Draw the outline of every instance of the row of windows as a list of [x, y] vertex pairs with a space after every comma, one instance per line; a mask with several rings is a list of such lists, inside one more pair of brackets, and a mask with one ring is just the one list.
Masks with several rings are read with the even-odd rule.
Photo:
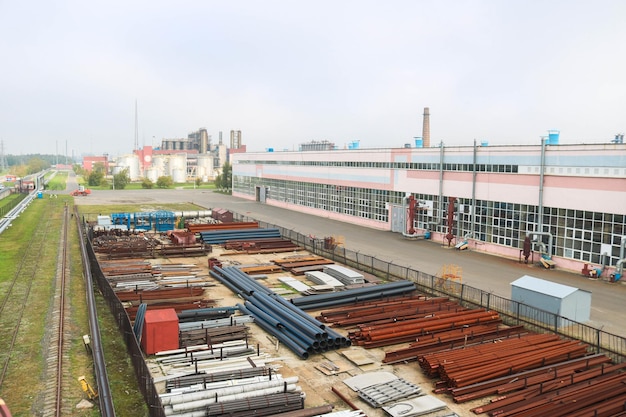
[[[608, 265], [615, 265], [620, 258], [621, 237], [626, 236], [626, 215], [549, 207], [544, 207], [540, 217], [539, 206], [483, 200], [473, 200], [459, 197], [455, 202], [452, 233], [460, 239], [471, 234], [476, 239], [500, 245], [521, 249], [527, 235], [541, 233], [538, 237], [546, 246], [549, 242], [548, 233], [552, 238], [552, 255], [599, 264], [604, 257]], [[241, 176], [233, 177], [233, 190], [254, 196], [257, 186], [269, 187], [267, 198], [298, 205], [389, 223], [389, 206], [402, 206], [404, 193], [381, 190]], [[450, 202], [446, 197], [440, 200], [437, 196], [417, 193], [413, 196], [424, 204], [416, 211], [414, 228], [427, 229], [444, 234], [448, 232], [448, 206]]]
[[444, 171], [461, 171], [474, 172], [474, 165], [477, 172], [518, 173], [518, 165], [489, 164], [467, 164], [445, 163], [442, 165], [438, 163], [420, 163], [398, 162], [347, 161], [279, 161], [273, 160], [263, 161], [243, 160], [237, 162], [243, 164], [266, 165], [312, 166], [321, 167], [342, 167], [390, 169], [413, 170], [424, 170], [437, 171], [441, 170], [442, 166]]

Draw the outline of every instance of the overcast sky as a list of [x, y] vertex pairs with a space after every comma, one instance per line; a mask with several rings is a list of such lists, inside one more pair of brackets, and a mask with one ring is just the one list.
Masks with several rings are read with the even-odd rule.
[[341, 148], [358, 139], [361, 148], [400, 147], [421, 135], [423, 107], [430, 107], [431, 144], [470, 145], [476, 140], [496, 144], [538, 144], [551, 128], [560, 130], [560, 143], [607, 142], [626, 129], [626, 1], [476, 0], [301, 1], [275, 0], [130, 1], [0, 0], [0, 136], [5, 154], [56, 153], [64, 155], [132, 153], [135, 141], [135, 101], [137, 105], [138, 145], [159, 145], [162, 138], [187, 138], [187, 134], [204, 126], [217, 144], [220, 130], [227, 145], [231, 130], [242, 130], [242, 141], [251, 150], [297, 150], [299, 144], [315, 140], [329, 140]]

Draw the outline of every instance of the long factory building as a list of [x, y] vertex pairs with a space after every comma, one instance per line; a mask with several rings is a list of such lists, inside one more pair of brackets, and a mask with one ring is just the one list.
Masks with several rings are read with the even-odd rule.
[[588, 266], [598, 267], [603, 277], [620, 279], [625, 260], [626, 232], [626, 144], [619, 142], [588, 144], [559, 144], [557, 140], [542, 139], [538, 145], [493, 146], [484, 143], [467, 146], [412, 147], [375, 149], [362, 148], [232, 153], [233, 195], [271, 205], [377, 229], [394, 231], [409, 238], [427, 238], [450, 245], [462, 244], [469, 249], [512, 258], [520, 258], [526, 242], [532, 245], [532, 259], [550, 259], [551, 266], [577, 272]]

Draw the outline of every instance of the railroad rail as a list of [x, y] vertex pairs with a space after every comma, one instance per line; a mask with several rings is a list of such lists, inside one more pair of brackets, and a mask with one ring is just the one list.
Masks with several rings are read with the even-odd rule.
[[[56, 417], [71, 414], [72, 407], [63, 404], [63, 393], [64, 385], [69, 385], [70, 379], [67, 370], [69, 366], [64, 359], [71, 347], [70, 342], [64, 338], [66, 317], [70, 316], [69, 302], [66, 303], [66, 296], [69, 301], [69, 291], [70, 269], [68, 229], [69, 231], [69, 207], [65, 205], [63, 215], [62, 230], [58, 256], [53, 312], [50, 316], [47, 328], [51, 329], [49, 346], [47, 354], [47, 375], [55, 375], [48, 379], [45, 391], [44, 415], [51, 415]], [[62, 410], [65, 405], [66, 411]]]

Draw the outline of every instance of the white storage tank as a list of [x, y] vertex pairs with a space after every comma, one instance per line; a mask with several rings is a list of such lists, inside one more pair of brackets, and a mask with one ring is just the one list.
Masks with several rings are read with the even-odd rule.
[[154, 183], [155, 184], [159, 177], [157, 169], [153, 167], [154, 168], [150, 168], [146, 169], [145, 173], [145, 177]]
[[168, 174], [173, 177], [178, 174], [174, 173], [182, 170], [183, 173], [186, 173], [187, 163], [187, 159], [186, 154], [178, 154], [174, 155], [170, 155], [169, 160], [169, 167]]
[[172, 179], [174, 183], [182, 183], [186, 182], [186, 170], [182, 169], [174, 169], [171, 174]]
[[213, 175], [213, 155], [198, 155], [197, 162], [196, 177], [202, 178], [203, 182], [207, 180], [205, 179]]
[[128, 174], [131, 181], [135, 181], [140, 179], [139, 157], [136, 155], [132, 155], [124, 155], [116, 159], [116, 166], [113, 171], [113, 174], [118, 174], [124, 170], [124, 169], [128, 169]]

